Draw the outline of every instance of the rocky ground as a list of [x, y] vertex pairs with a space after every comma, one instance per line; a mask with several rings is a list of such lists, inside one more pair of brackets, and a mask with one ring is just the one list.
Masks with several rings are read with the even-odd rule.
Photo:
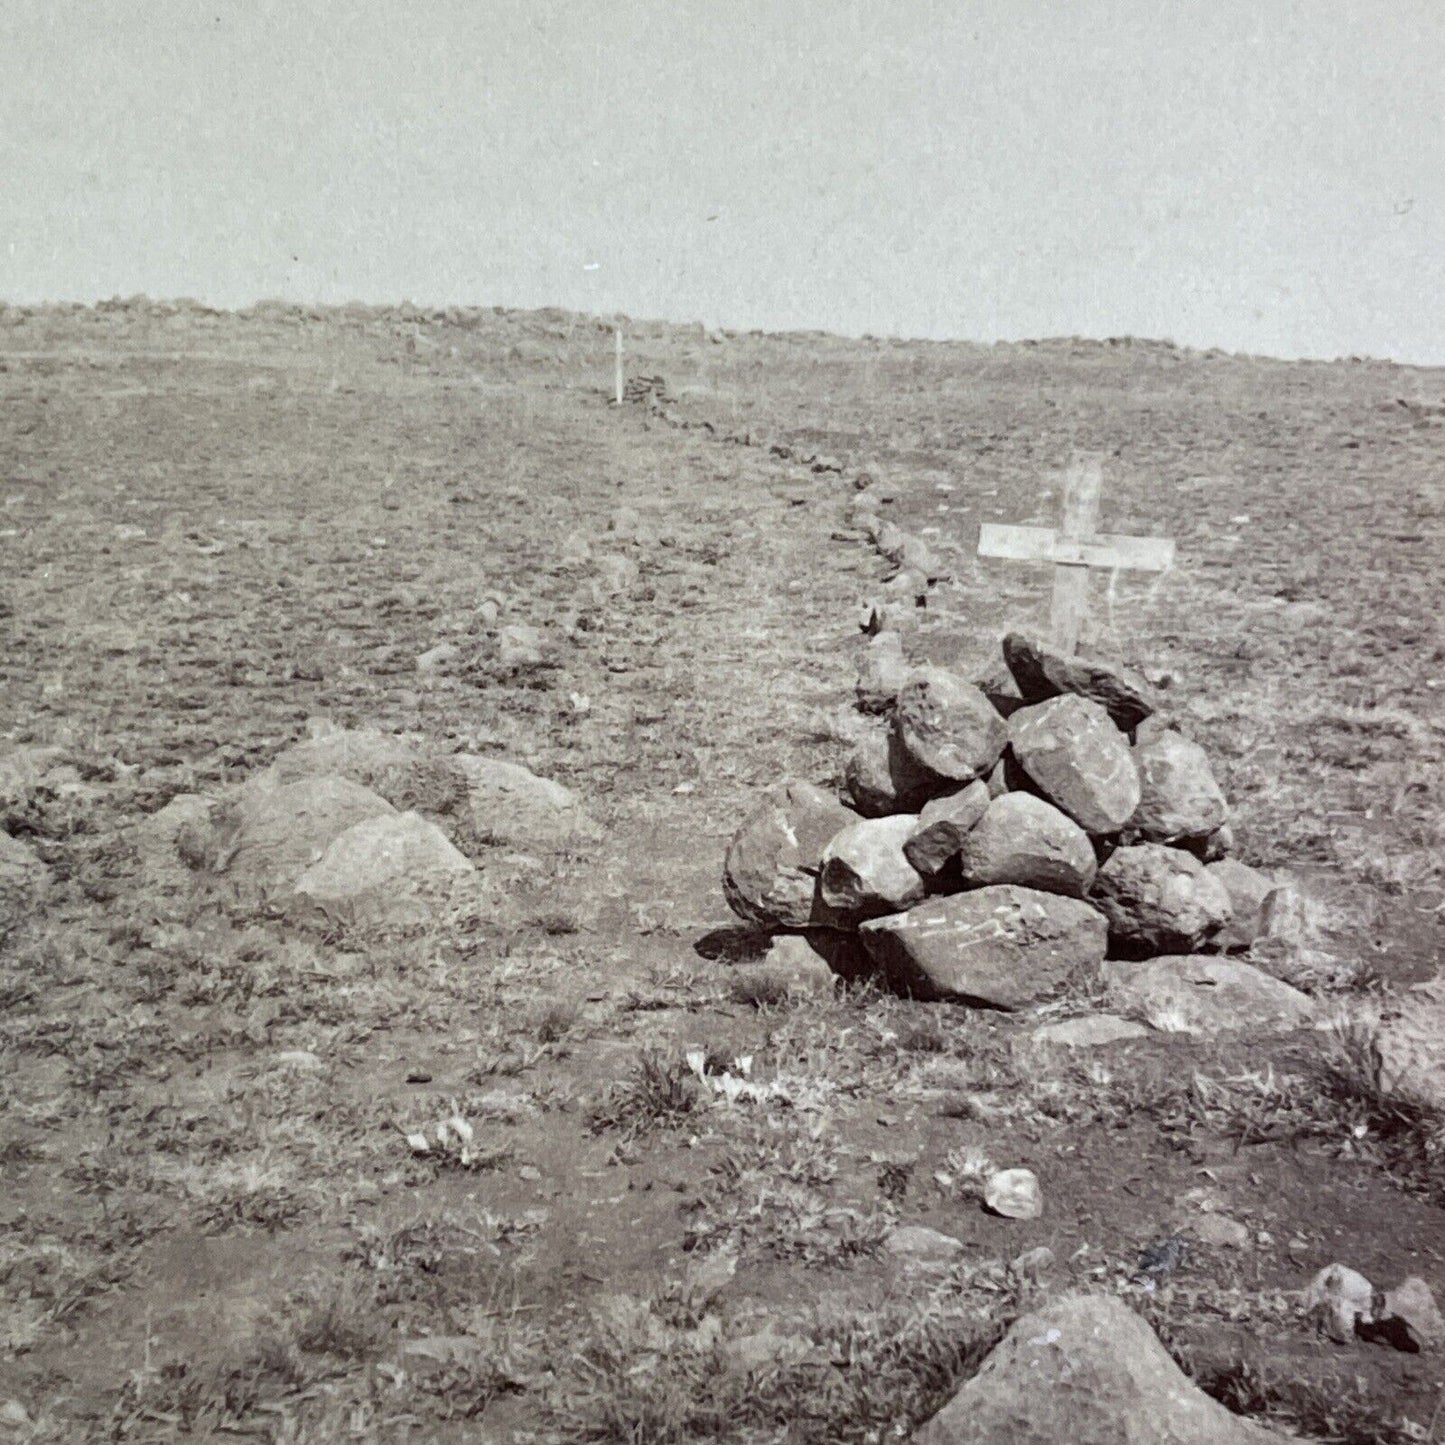
[[[1125, 341], [984, 347], [630, 327], [628, 402], [610, 406], [611, 327], [561, 314], [112, 306], [0, 312], [0, 611], [6, 630], [0, 722], [0, 1169], [0, 1432], [32, 1440], [869, 1441], [904, 1437], [961, 1395], [920, 1437], [936, 1443], [1012, 1429], [1010, 1382], [1053, 1350], [1143, 1330], [1098, 1376], [1147, 1420], [1182, 1366], [1219, 1406], [1191, 1397], [1188, 1439], [1423, 1440], [1438, 1432], [1445, 1364], [1419, 1291], [1445, 1287], [1439, 1002], [1433, 991], [1440, 923], [1445, 376], [1381, 363], [1290, 364]], [[849, 798], [849, 758], [884, 725], [856, 691], [869, 617], [898, 632], [899, 661], [1000, 683], [1002, 637], [1047, 619], [1048, 570], [973, 556], [979, 521], [1052, 523], [1064, 467], [1077, 447], [1105, 455], [1104, 529], [1176, 538], [1173, 572], [1096, 580], [1088, 645], [1145, 673], [1177, 731], [1205, 750], [1229, 806], [1233, 856], [1292, 890], [1267, 934], [1234, 958], [1307, 998], [1287, 1019], [1236, 993], [1205, 1015], [1156, 1008], [1091, 967], [1005, 1009], [899, 998], [835, 950], [844, 985], [800, 936], [762, 937], [729, 911], [720, 878], [727, 844], [767, 791], [792, 778]], [[1095, 1046], [1063, 1045], [1109, 1010], [1129, 1025]]]

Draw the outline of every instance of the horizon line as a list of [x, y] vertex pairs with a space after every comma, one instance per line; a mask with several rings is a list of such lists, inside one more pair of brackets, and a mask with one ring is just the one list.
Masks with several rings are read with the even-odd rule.
[[638, 317], [625, 312], [586, 312], [559, 305], [512, 305], [480, 302], [422, 303], [406, 298], [373, 302], [354, 297], [345, 301], [310, 301], [267, 295], [237, 306], [221, 305], [192, 296], [159, 297], [142, 292], [90, 299], [57, 298], [40, 301], [19, 301], [0, 296], [0, 312], [62, 310], [70, 312], [163, 308], [245, 319], [261, 311], [340, 312], [359, 310], [381, 313], [410, 311], [418, 314], [404, 319], [454, 325], [451, 313], [489, 314], [498, 316], [550, 314], [591, 322], [609, 330], [620, 323], [646, 327], [701, 331], [704, 336], [779, 338], [804, 337], [850, 342], [980, 348], [1049, 346], [1067, 343], [1104, 347], [1139, 346], [1185, 353], [1198, 357], [1271, 362], [1282, 365], [1381, 365], [1408, 370], [1445, 372], [1445, 363], [1418, 362], [1368, 353], [1288, 356], [1179, 342], [1172, 338], [1124, 333], [1101, 336], [1071, 333], [986, 340], [961, 336], [938, 337], [876, 332], [847, 333], [820, 327], [751, 327], [658, 317]]

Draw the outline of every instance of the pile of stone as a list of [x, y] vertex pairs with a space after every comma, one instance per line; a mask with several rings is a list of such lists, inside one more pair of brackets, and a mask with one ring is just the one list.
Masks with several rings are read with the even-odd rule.
[[786, 781], [770, 791], [732, 839], [724, 868], [724, 890], [734, 913], [753, 926], [774, 931], [852, 931], [891, 986], [914, 997], [1015, 1009], [1049, 998], [1081, 969], [1098, 970], [1121, 1007], [1159, 1028], [1206, 1029], [1243, 1013], [1285, 1029], [1313, 1020], [1308, 997], [1244, 963], [1217, 955], [1246, 948], [1259, 933], [1275, 893], [1275, 880], [1227, 856], [1232, 845], [1226, 800], [1203, 750], [1158, 716], [1159, 697], [1146, 680], [1112, 661], [1064, 655], [1041, 641], [1011, 633], [1002, 654], [1013, 684], [1005, 696], [940, 667], [910, 667], [896, 631], [872, 637], [859, 670], [858, 703], [886, 720], [847, 760], [843, 799], [805, 781]]
[[164, 891], [188, 889], [200, 877], [224, 884], [241, 897], [268, 900], [296, 919], [406, 926], [425, 924], [443, 905], [474, 895], [481, 881], [468, 851], [499, 844], [543, 850], [597, 838], [601, 831], [569, 790], [508, 760], [441, 752], [420, 739], [364, 729], [348, 730], [317, 724], [311, 737], [284, 750], [267, 769], [213, 796], [180, 795], [138, 827], [133, 841], [149, 884]]

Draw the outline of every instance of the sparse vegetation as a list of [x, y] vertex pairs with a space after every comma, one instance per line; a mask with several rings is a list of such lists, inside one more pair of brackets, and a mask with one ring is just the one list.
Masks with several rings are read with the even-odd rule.
[[694, 1078], [683, 1060], [666, 1060], [656, 1051], [644, 1051], [635, 1062], [629, 1077], [611, 1086], [592, 1111], [590, 1121], [593, 1132], [619, 1131], [629, 1138], [661, 1128], [671, 1127], [686, 1121], [701, 1110], [703, 1099]]
[[[0, 398], [20, 425], [8, 434], [0, 611], [8, 628], [0, 817], [50, 871], [45, 904], [0, 925], [0, 1277], [7, 1386], [40, 1441], [515, 1439], [746, 1444], [900, 1439], [948, 1397], [1020, 1308], [1023, 1275], [1002, 1264], [1048, 1239], [1058, 1258], [1027, 1289], [1120, 1288], [1229, 1407], [1331, 1441], [1428, 1439], [1436, 1396], [1381, 1346], [1321, 1356], [1293, 1292], [1335, 1256], [1419, 1269], [1445, 1249], [1441, 1119], [1380, 1072], [1368, 1018], [1434, 963], [1441, 880], [1439, 658], [1418, 634], [1445, 577], [1427, 543], [1362, 554], [1352, 516], [1381, 536], [1434, 536], [1433, 433], [1401, 428], [1374, 400], [1426, 381], [1372, 365], [1303, 367], [1073, 342], [1000, 350], [733, 336], [705, 346], [713, 387], [658, 411], [603, 408], [588, 371], [612, 333], [558, 314], [216, 313], [121, 304], [103, 313], [0, 310]], [[1262, 967], [1349, 1010], [1356, 1024], [1287, 1039], [1161, 1036], [1081, 1054], [1029, 1045], [1035, 1018], [893, 999], [870, 980], [816, 996], [765, 960], [770, 939], [723, 921], [717, 844], [763, 786], [783, 776], [837, 779], [860, 722], [849, 706], [857, 605], [882, 577], [840, 520], [865, 471], [956, 574], [909, 622], [909, 657], [984, 666], [1003, 627], [1044, 617], [1036, 579], [970, 557], [975, 522], [1053, 514], [1046, 473], [1077, 440], [1111, 448], [1110, 527], [1175, 535], [1181, 564], [1147, 589], [1124, 578], [1097, 612], [1098, 642], [1170, 675], [1170, 711], [1217, 759], [1245, 861], [1309, 873], [1298, 938], [1256, 946]], [[299, 919], [283, 890], [242, 896], [209, 829], [183, 821], [169, 851], [147, 832], [166, 806], [251, 780], [316, 722], [428, 738], [451, 752], [513, 757], [576, 789], [607, 835], [531, 838], [511, 810], [470, 810], [451, 764], [398, 780], [390, 804], [432, 816], [479, 872], [418, 922]], [[1150, 1294], [1135, 1282], [1142, 1243], [1189, 1230], [1199, 1189], [1245, 1242], [1197, 1249]], [[987, 1163], [1035, 1169], [1047, 1203], [1038, 1229], [981, 1210]], [[670, 375], [703, 365], [696, 338], [638, 324], [638, 364]], [[901, 1259], [889, 1234], [914, 1223], [957, 1235], [967, 1267]], [[57, 743], [62, 753], [34, 789], [4, 771], [12, 747]], [[497, 638], [514, 621], [543, 634], [544, 662], [502, 667]], [[1097, 980], [1080, 974], [1046, 1016], [1097, 1010]], [[456, 654], [425, 672], [416, 659], [446, 641]], [[824, 446], [845, 472], [807, 470]]]

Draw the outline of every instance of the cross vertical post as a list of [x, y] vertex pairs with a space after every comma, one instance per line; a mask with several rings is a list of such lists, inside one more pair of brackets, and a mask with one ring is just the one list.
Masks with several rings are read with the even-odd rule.
[[615, 404], [621, 407], [624, 397], [623, 358], [623, 337], [621, 324], [619, 322], [615, 329], [615, 365], [614, 369], [615, 391]]
[[[1097, 528], [1102, 480], [1101, 459], [1094, 455], [1076, 454], [1065, 474], [1062, 523], [1059, 536], [1062, 542], [1077, 544], [1093, 537]], [[1076, 561], [1060, 561], [1055, 567], [1050, 626], [1053, 642], [1066, 655], [1072, 655], [1076, 650], [1088, 608], [1089, 564], [1081, 557]]]
[[1163, 572], [1174, 566], [1175, 542], [1166, 538], [1099, 534], [1097, 529], [1102, 481], [1102, 459], [1096, 454], [1076, 453], [1065, 474], [1062, 525], [1057, 529], [987, 523], [980, 526], [978, 549], [980, 557], [1053, 564], [1054, 580], [1050, 627], [1054, 646], [1066, 655], [1075, 653], [1088, 611], [1088, 577], [1091, 569]]

